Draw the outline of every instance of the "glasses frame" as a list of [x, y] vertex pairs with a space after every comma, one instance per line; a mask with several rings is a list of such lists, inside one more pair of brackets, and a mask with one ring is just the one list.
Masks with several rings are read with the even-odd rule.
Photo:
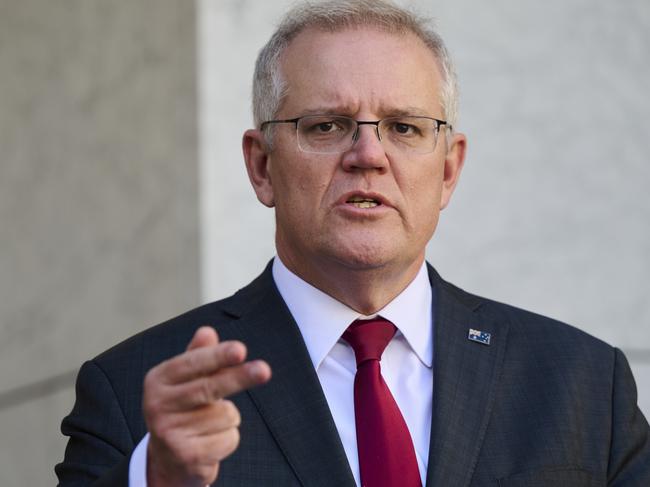
[[297, 144], [301, 151], [309, 153], [333, 154], [338, 153], [343, 153], [352, 148], [358, 139], [359, 133], [359, 127], [362, 125], [371, 125], [375, 126], [375, 132], [379, 141], [383, 141], [379, 129], [379, 124], [386, 120], [397, 119], [405, 117], [433, 120], [436, 124], [435, 128], [436, 136], [435, 143], [431, 152], [434, 152], [437, 145], [438, 135], [442, 126], [446, 126], [451, 130], [452, 126], [447, 121], [438, 119], [433, 117], [414, 115], [409, 115], [386, 117], [382, 119], [371, 121], [357, 120], [351, 117], [342, 115], [322, 114], [310, 114], [290, 119], [280, 119], [264, 121], [260, 125], [260, 130], [264, 130], [267, 125], [292, 123], [295, 124], [296, 134], [297, 138], [298, 123], [304, 118], [317, 117], [338, 117], [348, 119], [355, 123], [356, 126], [352, 136], [352, 144], [345, 151], [321, 152], [307, 151]]

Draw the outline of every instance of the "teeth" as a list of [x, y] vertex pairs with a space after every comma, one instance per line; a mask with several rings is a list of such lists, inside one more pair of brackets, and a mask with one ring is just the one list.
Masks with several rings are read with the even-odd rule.
[[380, 203], [370, 198], [365, 198], [358, 196], [352, 196], [347, 202], [352, 204], [358, 208], [372, 208], [380, 205]]
[[370, 208], [378, 206], [379, 205], [375, 202], [371, 200], [366, 200], [358, 202], [352, 201], [353, 205], [358, 208]]
[[369, 198], [365, 198], [357, 196], [353, 196], [347, 201], [350, 202], [365, 202], [363, 201], [372, 202], [376, 200]]

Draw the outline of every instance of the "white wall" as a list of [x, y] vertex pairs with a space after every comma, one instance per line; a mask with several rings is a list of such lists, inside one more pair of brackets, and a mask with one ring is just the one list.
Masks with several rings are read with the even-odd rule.
[[[650, 4], [645, 0], [614, 2], [602, 0], [493, 1], [457, 0], [450, 2], [412, 1], [421, 12], [434, 17], [458, 65], [462, 95], [460, 129], [469, 136], [469, 154], [463, 178], [450, 208], [446, 210], [427, 255], [443, 276], [468, 290], [565, 320], [624, 349], [633, 364], [645, 413], [650, 413], [650, 203], [646, 188], [650, 182], [650, 99], [646, 93], [650, 82]], [[251, 126], [249, 93], [255, 55], [269, 36], [289, 1], [199, 0], [201, 121], [202, 281], [203, 300], [211, 300], [236, 290], [257, 274], [273, 252], [273, 213], [257, 203], [247, 180], [241, 156], [240, 142], [242, 131]]]

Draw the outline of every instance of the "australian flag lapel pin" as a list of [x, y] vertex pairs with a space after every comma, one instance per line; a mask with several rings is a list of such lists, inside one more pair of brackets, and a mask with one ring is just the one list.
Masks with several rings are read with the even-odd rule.
[[490, 345], [491, 335], [490, 333], [485, 332], [478, 330], [473, 329], [469, 328], [468, 339], [471, 341], [477, 342], [486, 345]]

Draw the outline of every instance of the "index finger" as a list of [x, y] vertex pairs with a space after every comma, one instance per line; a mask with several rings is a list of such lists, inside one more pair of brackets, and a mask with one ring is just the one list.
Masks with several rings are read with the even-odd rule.
[[217, 333], [215, 329], [209, 326], [203, 326], [197, 329], [188, 345], [186, 350], [191, 350], [197, 348], [215, 345], [219, 343], [219, 338]]
[[210, 376], [205, 376], [193, 381], [187, 382], [177, 385], [174, 389], [175, 399], [171, 406], [175, 411], [183, 411], [199, 407], [265, 383], [271, 379], [271, 370], [269, 364], [262, 360], [255, 360], [246, 363], [222, 369], [217, 373]]
[[223, 368], [242, 363], [246, 357], [246, 347], [240, 341], [228, 341], [207, 347], [202, 347], [189, 350], [164, 362], [159, 365], [159, 372], [162, 376], [164, 382], [168, 384], [176, 384], [190, 381], [203, 376], [214, 374]]

